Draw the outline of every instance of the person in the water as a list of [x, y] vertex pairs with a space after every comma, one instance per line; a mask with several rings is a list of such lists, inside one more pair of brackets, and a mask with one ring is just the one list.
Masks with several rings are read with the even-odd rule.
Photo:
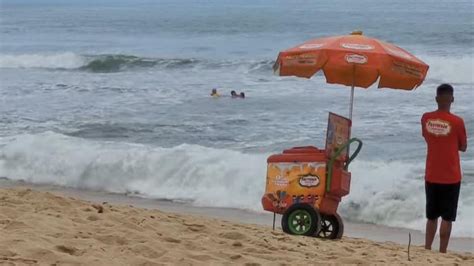
[[210, 96], [215, 97], [220, 97], [220, 94], [218, 93], [216, 88], [213, 88], [211, 92]]
[[234, 98], [245, 98], [245, 94], [242, 92], [239, 94], [235, 93], [237, 92], [233, 90], [231, 92], [231, 97]]

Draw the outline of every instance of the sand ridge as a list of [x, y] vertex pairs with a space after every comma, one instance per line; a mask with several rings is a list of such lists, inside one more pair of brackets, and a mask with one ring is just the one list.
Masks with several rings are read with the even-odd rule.
[[435, 251], [428, 251], [416, 246], [411, 246], [411, 261], [407, 261], [407, 247], [390, 242], [380, 243], [362, 239], [344, 237], [342, 240], [336, 241], [286, 235], [279, 230], [273, 231], [270, 227], [235, 223], [197, 216], [184, 215], [124, 206], [111, 205], [106, 202], [96, 203], [58, 196], [48, 192], [41, 192], [26, 188], [0, 189], [0, 265], [197, 265], [214, 265], [231, 264], [254, 265], [306, 265], [310, 264], [327, 265], [353, 264], [358, 265], [389, 264], [397, 265], [412, 264], [474, 265], [474, 255], [470, 253], [455, 253], [441, 254]]

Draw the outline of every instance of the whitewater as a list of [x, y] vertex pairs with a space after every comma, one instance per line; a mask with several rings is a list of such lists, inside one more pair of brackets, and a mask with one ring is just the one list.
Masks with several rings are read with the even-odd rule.
[[[243, 1], [237, 4], [232, 1], [210, 1], [203, 3], [184, 1], [103, 1], [99, 4], [89, 1], [17, 1], [3, 0], [0, 8], [0, 177], [11, 180], [125, 194], [155, 199], [163, 199], [203, 206], [237, 208], [262, 212], [260, 201], [265, 185], [266, 157], [292, 146], [313, 145], [324, 148], [328, 112], [348, 115], [349, 90], [342, 86], [325, 84], [324, 76], [319, 75], [309, 80], [277, 77], [272, 74], [272, 66], [279, 51], [312, 38], [346, 33], [361, 28], [365, 34], [395, 43], [413, 53], [431, 66], [423, 86], [411, 92], [372, 88], [356, 90], [352, 135], [364, 141], [363, 151], [350, 167], [352, 174], [351, 193], [341, 201], [339, 211], [345, 220], [424, 230], [424, 164], [426, 147], [420, 131], [421, 114], [435, 109], [434, 90], [440, 82], [451, 82], [455, 88], [453, 112], [463, 117], [467, 128], [469, 145], [473, 143], [474, 121], [472, 110], [474, 77], [472, 1], [386, 1], [384, 9], [366, 0], [355, 5], [350, 1], [305, 3], [305, 8], [297, 8], [285, 1]], [[474, 150], [469, 146], [467, 152], [462, 154], [463, 180], [457, 220], [454, 229], [454, 236], [474, 237]], [[234, 100], [227, 96], [231, 90], [245, 91], [246, 100]], [[225, 96], [217, 100], [209, 97], [211, 88], [216, 88]]]

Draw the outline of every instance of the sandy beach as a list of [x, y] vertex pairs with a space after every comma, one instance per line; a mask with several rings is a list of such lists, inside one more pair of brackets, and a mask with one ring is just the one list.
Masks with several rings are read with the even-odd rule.
[[[334, 1], [215, 0], [197, 1], [163, 0], [0, 0], [0, 266], [7, 265], [366, 265], [474, 265], [474, 118], [472, 110], [474, 80], [473, 1], [346, 0]], [[446, 255], [439, 252], [440, 240], [438, 229], [431, 251], [424, 248], [426, 230], [431, 240], [434, 225], [425, 218], [439, 214], [432, 202], [441, 205], [444, 220], [454, 220]], [[459, 191], [431, 193], [429, 183], [450, 184], [460, 182]], [[327, 239], [286, 234], [282, 231], [310, 235], [327, 232]]]
[[377, 264], [415, 264], [472, 265], [474, 261], [473, 253], [461, 252], [451, 252], [445, 255], [434, 251], [427, 251], [418, 245], [411, 246], [409, 262], [406, 246], [391, 242], [377, 242], [361, 238], [345, 237], [339, 241], [330, 241], [307, 237], [299, 237], [287, 235], [278, 230], [273, 231], [269, 226], [232, 222], [196, 215], [180, 214], [105, 202], [94, 202], [77, 199], [74, 195], [67, 197], [62, 193], [52, 193], [24, 187], [0, 188], [0, 265], [23, 265], [27, 264], [52, 265], [160, 265], [164, 264], [187, 265], [229, 264], [264, 265], [285, 264], [289, 265], [326, 264], [356, 264], [360, 265]]

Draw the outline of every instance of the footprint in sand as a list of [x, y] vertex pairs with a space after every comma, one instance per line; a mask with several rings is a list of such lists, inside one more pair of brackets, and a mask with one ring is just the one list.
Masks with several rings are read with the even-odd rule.
[[97, 221], [101, 219], [96, 215], [91, 215], [87, 217], [87, 220], [95, 222], [93, 221]]
[[233, 260], [236, 260], [242, 257], [241, 255], [237, 254], [236, 255], [232, 255], [229, 257]]
[[83, 252], [76, 248], [71, 246], [59, 245], [58, 245], [54, 248], [59, 251], [65, 253], [70, 254], [68, 255], [78, 256], [82, 255]]
[[167, 251], [154, 248], [151, 247], [146, 244], [137, 244], [130, 248], [128, 248], [128, 249], [137, 254], [139, 254], [144, 257], [146, 258], [153, 259], [157, 259], [161, 257], [167, 253]]
[[184, 225], [190, 230], [194, 232], [198, 232], [203, 231], [206, 229], [206, 226], [202, 224], [187, 222], [188, 221], [183, 221], [183, 225]]
[[354, 265], [366, 265], [367, 261], [359, 259], [354, 258], [350, 258], [346, 257], [347, 258], [340, 258], [335, 261], [337, 261], [336, 264], [341, 263], [339, 264]]
[[237, 247], [242, 247], [243, 245], [241, 242], [237, 241], [235, 241], [232, 245], [232, 246]]
[[355, 251], [354, 249], [347, 247], [343, 247], [343, 249], [351, 253]]
[[164, 237], [163, 240], [164, 240], [171, 243], [181, 243], [181, 240], [170, 237]]
[[91, 206], [95, 209], [96, 209], [98, 213], [103, 213], [104, 211], [104, 209], [102, 205], [96, 204], [92, 204]]
[[261, 264], [260, 263], [250, 262], [248, 263], [243, 264], [246, 266], [260, 266]]
[[115, 235], [100, 235], [94, 238], [98, 239], [97, 240], [105, 244], [110, 245], [124, 245], [128, 244], [129, 241], [124, 237], [119, 236]]
[[235, 231], [230, 231], [228, 232], [224, 232], [219, 234], [219, 236], [227, 239], [236, 240], [242, 240], [246, 238], [247, 237], [243, 234]]
[[4, 264], [7, 265], [38, 265], [38, 261], [33, 259], [18, 258], [4, 257], [0, 257], [0, 264], [6, 263]]
[[30, 189], [24, 189], [26, 190], [22, 190], [18, 191], [17, 195], [20, 197], [23, 197], [31, 193], [33, 191]]
[[212, 256], [204, 254], [191, 254], [193, 255], [188, 255], [189, 258], [202, 262], [210, 261], [214, 259]]
[[28, 225], [20, 221], [17, 221], [13, 220], [6, 224], [6, 226], [2, 229], [7, 230], [15, 230], [28, 228]]

